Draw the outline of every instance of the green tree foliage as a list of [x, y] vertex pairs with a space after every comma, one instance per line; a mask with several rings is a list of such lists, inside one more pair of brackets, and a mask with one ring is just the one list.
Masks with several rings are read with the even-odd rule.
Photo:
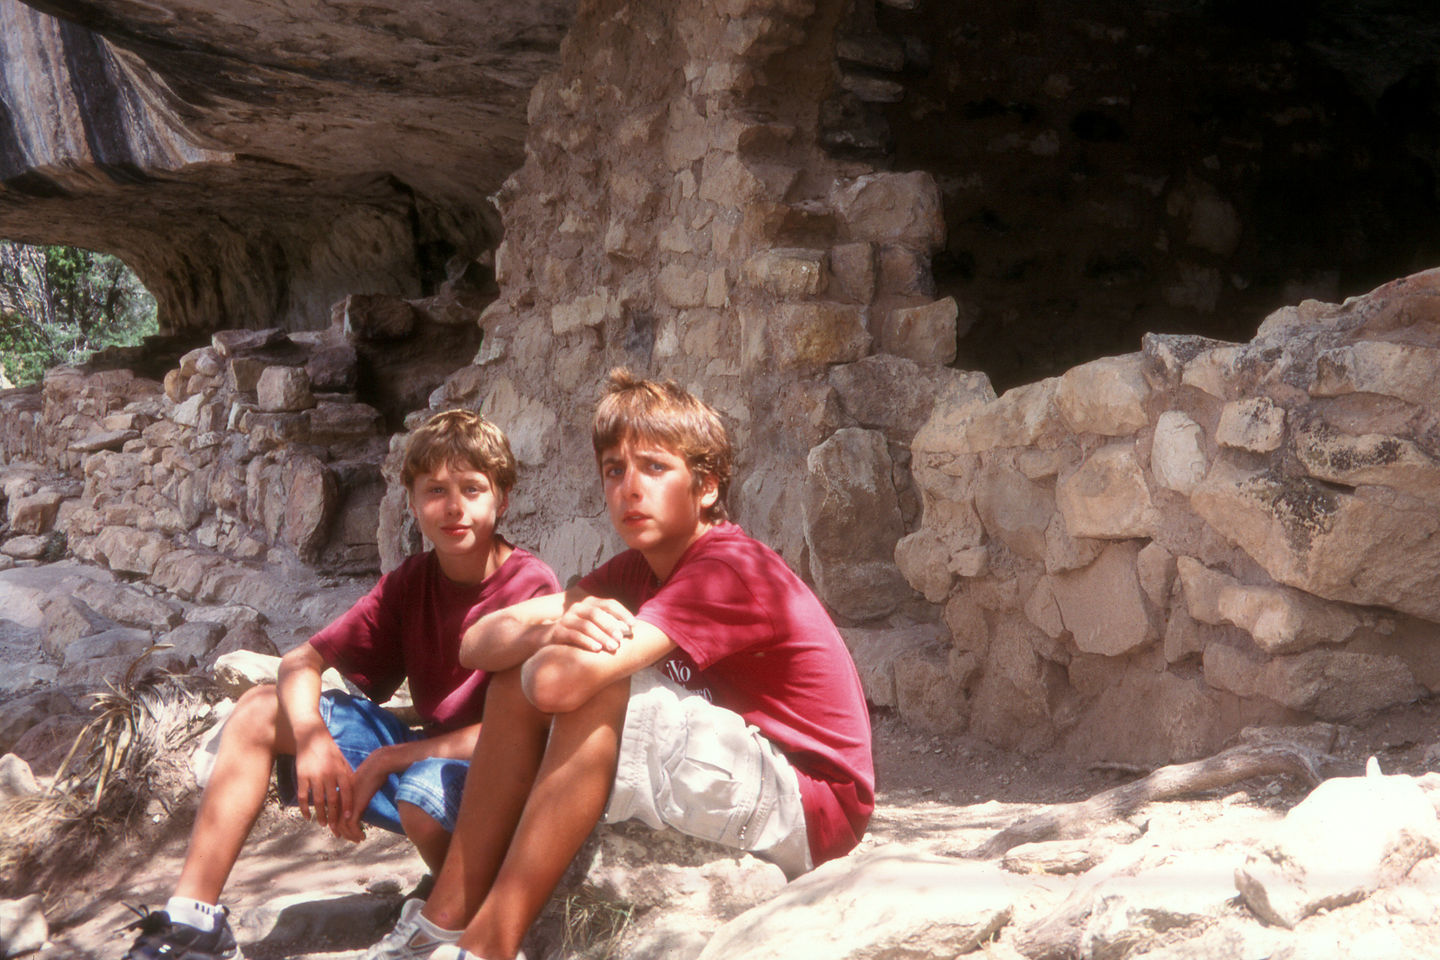
[[50, 366], [82, 363], [94, 352], [109, 346], [135, 344], [157, 331], [155, 300], [124, 263], [114, 256], [71, 247], [36, 247], [0, 240], [0, 367], [13, 385], [36, 383]]

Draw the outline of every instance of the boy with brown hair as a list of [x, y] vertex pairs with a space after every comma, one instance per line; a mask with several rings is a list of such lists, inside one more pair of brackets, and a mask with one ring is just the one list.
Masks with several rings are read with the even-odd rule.
[[[242, 956], [217, 898], [264, 803], [272, 769], [302, 814], [350, 841], [363, 839], [363, 822], [408, 835], [432, 873], [446, 858], [469, 758], [477, 741], [490, 675], [461, 665], [458, 654], [462, 629], [482, 615], [559, 589], [550, 567], [495, 532], [516, 479], [516, 462], [503, 431], [473, 411], [454, 410], [436, 414], [409, 438], [401, 474], [418, 527], [433, 548], [404, 560], [346, 613], [281, 659], [277, 682], [253, 688], [241, 697], [225, 727], [215, 766], [200, 803], [181, 875], [165, 910], [146, 915], [126, 960], [236, 958]], [[412, 731], [380, 707], [406, 679], [424, 730]], [[333, 665], [370, 699], [321, 690], [320, 674]]]
[[629, 548], [563, 592], [488, 614], [465, 632], [461, 660], [495, 674], [471, 770], [487, 770], [487, 790], [466, 790], [453, 841], [428, 902], [409, 901], [398, 927], [368, 953], [371, 960], [433, 956], [434, 960], [509, 960], [595, 823], [637, 819], [753, 852], [794, 877], [855, 847], [874, 807], [868, 713], [853, 661], [822, 605], [779, 556], [728, 521], [724, 501], [733, 468], [730, 444], [716, 411], [673, 383], [642, 380], [616, 369], [594, 418], [592, 439], [611, 522]]

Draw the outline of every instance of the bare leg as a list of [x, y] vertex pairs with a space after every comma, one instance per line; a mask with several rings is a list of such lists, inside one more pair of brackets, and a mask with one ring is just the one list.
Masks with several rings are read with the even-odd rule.
[[490, 960], [514, 958], [525, 934], [550, 897], [569, 864], [602, 815], [613, 782], [630, 686], [628, 678], [604, 689], [576, 711], [555, 716], [537, 775], [510, 843], [486, 896], [460, 939], [460, 946]]
[[213, 773], [202, 797], [175, 895], [215, 904], [264, 802], [276, 754], [295, 753], [294, 734], [281, 716], [274, 684], [264, 684], [251, 689], [241, 698], [226, 725]]
[[438, 822], [416, 805], [400, 800], [396, 805], [401, 825], [406, 835], [415, 846], [430, 873], [436, 874], [443, 863], [452, 835]]
[[496, 674], [490, 682], [481, 730], [466, 778], [456, 828], [423, 915], [438, 926], [452, 930], [464, 927], [487, 895], [509, 847], [544, 754], [551, 718], [531, 705], [520, 686], [519, 668]]

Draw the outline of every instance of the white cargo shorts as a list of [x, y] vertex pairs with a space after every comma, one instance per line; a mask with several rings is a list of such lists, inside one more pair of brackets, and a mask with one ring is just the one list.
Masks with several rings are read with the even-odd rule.
[[812, 868], [798, 779], [786, 756], [743, 717], [675, 684], [653, 666], [633, 674], [615, 781], [603, 819], [613, 823], [635, 818], [658, 830], [664, 827], [746, 851], [778, 865], [790, 880]]

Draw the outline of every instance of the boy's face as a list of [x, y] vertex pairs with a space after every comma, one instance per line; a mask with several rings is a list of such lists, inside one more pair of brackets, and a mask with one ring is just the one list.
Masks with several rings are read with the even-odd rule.
[[714, 504], [718, 495], [714, 477], [705, 477], [697, 489], [694, 475], [682, 456], [655, 442], [633, 436], [601, 452], [600, 465], [606, 503], [613, 526], [630, 548], [639, 550], [661, 580], [666, 578], [685, 549], [712, 525], [705, 517], [705, 509]]
[[410, 491], [411, 509], [423, 534], [431, 542], [442, 561], [479, 555], [482, 560], [490, 551], [497, 522], [507, 506], [507, 498], [498, 492], [486, 474], [467, 465], [450, 464], [417, 475]]

